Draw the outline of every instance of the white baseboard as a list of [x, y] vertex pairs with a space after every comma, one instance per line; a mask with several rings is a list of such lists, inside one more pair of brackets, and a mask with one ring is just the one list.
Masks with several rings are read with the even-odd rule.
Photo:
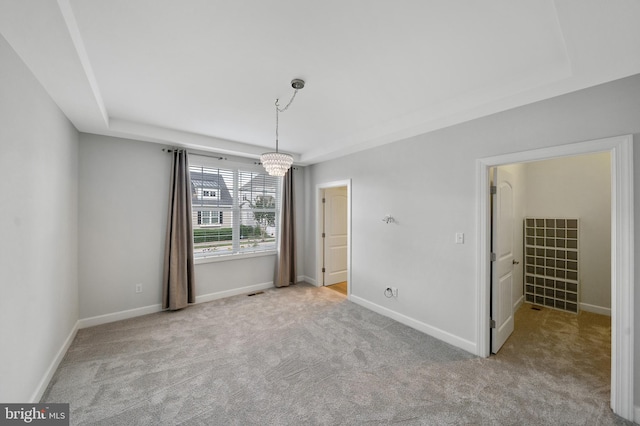
[[524, 295], [523, 295], [516, 301], [513, 308], [513, 312], [515, 312], [523, 305], [524, 301]]
[[[80, 329], [122, 320], [158, 312], [163, 310], [161, 304], [156, 304], [143, 307], [107, 314], [86, 318], [79, 320], [79, 327]], [[196, 304], [207, 302], [237, 295], [267, 289], [273, 287], [273, 282], [268, 282], [229, 290], [196, 296]]]
[[75, 337], [79, 328], [79, 320], [74, 325], [65, 341], [56, 354], [46, 371], [44, 375], [30, 399], [30, 403], [38, 403], [41, 399], [49, 384], [53, 376], [64, 357]]
[[401, 323], [431, 336], [469, 352], [473, 354], [477, 353], [476, 343], [466, 340], [447, 332], [387, 308], [368, 301], [353, 294], [349, 296], [349, 300], [375, 312], [395, 320]]
[[224, 298], [256, 291], [268, 289], [274, 287], [273, 282], [268, 282], [259, 284], [247, 286], [219, 292], [211, 293], [205, 295], [197, 296], [196, 299], [196, 303], [202, 303]]
[[301, 276], [301, 279], [299, 276], [299, 281], [303, 281], [311, 284], [317, 287], [319, 286], [316, 281], [316, 280], [308, 276]]
[[581, 310], [594, 313], [609, 316], [611, 316], [611, 309], [595, 305], [588, 304], [584, 303], [580, 303], [580, 308]]
[[162, 305], [160, 304], [153, 305], [107, 314], [86, 318], [79, 320], [79, 328], [81, 329], [94, 326], [131, 318], [162, 311]]

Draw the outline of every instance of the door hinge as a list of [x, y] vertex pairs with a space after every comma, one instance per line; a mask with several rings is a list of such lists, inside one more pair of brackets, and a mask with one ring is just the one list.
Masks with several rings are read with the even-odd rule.
[[496, 253], [492, 252], [490, 254], [490, 261], [496, 261], [497, 259]]
[[325, 274], [326, 270], [323, 266], [322, 271], [323, 274], [324, 272]]
[[495, 320], [491, 319], [490, 320], [490, 328], [496, 328], [496, 324]]
[[491, 187], [490, 185], [490, 193], [491, 195], [495, 195], [497, 192], [497, 187], [492, 185]]
[[325, 239], [326, 235], [323, 231], [322, 236], [323, 239], [324, 237]]
[[322, 203], [326, 203], [326, 198], [322, 198]]

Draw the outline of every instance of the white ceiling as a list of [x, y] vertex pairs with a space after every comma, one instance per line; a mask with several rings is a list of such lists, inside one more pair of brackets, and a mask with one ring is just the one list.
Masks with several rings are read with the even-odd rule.
[[638, 73], [640, 73], [640, 0], [317, 0], [0, 0], [0, 31], [67, 116], [80, 131], [131, 138], [252, 157], [275, 147], [275, 98], [285, 105], [293, 92], [288, 82], [295, 77], [308, 82], [289, 110], [280, 115], [280, 149], [294, 154], [299, 164], [309, 164]]

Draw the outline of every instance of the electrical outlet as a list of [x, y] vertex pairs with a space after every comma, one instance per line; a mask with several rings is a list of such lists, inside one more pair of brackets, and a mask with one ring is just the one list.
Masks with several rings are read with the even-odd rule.
[[386, 287], [384, 293], [387, 298], [396, 297], [397, 297], [398, 293], [398, 288], [394, 287]]
[[135, 285], [135, 293], [142, 293], [142, 285], [143, 284], [139, 283]]

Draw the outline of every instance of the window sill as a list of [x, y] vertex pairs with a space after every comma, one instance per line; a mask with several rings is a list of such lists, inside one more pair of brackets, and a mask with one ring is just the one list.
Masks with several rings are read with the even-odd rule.
[[207, 257], [195, 258], [194, 261], [194, 265], [202, 264], [219, 262], [237, 260], [259, 257], [272, 256], [277, 254], [277, 250], [266, 251], [245, 253], [231, 254], [219, 255]]

